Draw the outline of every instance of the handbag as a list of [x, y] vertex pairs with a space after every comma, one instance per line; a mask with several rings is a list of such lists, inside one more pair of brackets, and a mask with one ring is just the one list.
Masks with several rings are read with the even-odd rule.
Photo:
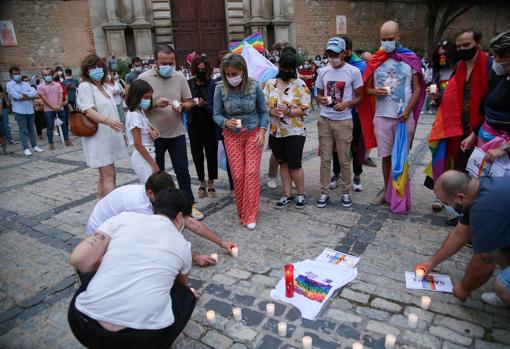
[[94, 121], [88, 117], [82, 112], [78, 110], [72, 110], [70, 114], [70, 128], [73, 135], [80, 137], [90, 137], [96, 134], [98, 127], [98, 123]]

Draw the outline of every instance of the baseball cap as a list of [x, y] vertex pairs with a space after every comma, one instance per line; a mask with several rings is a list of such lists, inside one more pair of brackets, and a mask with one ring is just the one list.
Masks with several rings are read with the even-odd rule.
[[339, 53], [345, 50], [346, 46], [345, 42], [342, 38], [338, 37], [334, 37], [330, 39], [329, 40], [327, 44], [326, 51], [332, 51], [336, 53]]

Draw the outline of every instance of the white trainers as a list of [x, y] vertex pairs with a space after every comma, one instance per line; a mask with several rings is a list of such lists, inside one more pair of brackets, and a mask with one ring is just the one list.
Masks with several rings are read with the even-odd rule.
[[34, 151], [39, 152], [39, 153], [45, 151], [38, 146], [34, 146], [36, 147], [33, 147]]
[[204, 218], [204, 214], [200, 211], [196, 205], [197, 204], [193, 204], [192, 209], [192, 217], [199, 221], [203, 220]]
[[276, 178], [274, 177], [268, 177], [268, 181], [267, 184], [268, 188], [272, 189], [276, 189], [277, 187]]
[[487, 304], [497, 307], [504, 308], [510, 307], [510, 305], [506, 304], [495, 292], [486, 292], [481, 295], [481, 299]]
[[254, 230], [256, 226], [256, 223], [250, 223], [246, 225], [247, 229], [252, 230]]
[[24, 155], [27, 156], [31, 156], [32, 154], [28, 148], [24, 150]]

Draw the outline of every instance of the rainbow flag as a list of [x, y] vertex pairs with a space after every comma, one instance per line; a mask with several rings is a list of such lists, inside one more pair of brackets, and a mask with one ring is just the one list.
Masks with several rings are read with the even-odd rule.
[[246, 42], [248, 43], [258, 51], [261, 52], [265, 51], [264, 44], [262, 33], [258, 32], [244, 38], [242, 41], [234, 42], [233, 42], [229, 45], [229, 49], [232, 53], [241, 54], [244, 44], [242, 43]]

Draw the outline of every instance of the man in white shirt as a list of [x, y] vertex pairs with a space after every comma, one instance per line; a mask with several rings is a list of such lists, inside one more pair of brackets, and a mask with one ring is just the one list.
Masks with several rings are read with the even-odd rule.
[[90, 282], [82, 284], [71, 302], [68, 315], [69, 324], [76, 338], [85, 346], [91, 348], [169, 348], [187, 324], [195, 307], [196, 299], [193, 293], [188, 287], [188, 274], [191, 268], [191, 252], [190, 243], [184, 239], [182, 232], [191, 213], [192, 203], [180, 190], [167, 188], [160, 191], [154, 199], [154, 215], [132, 212], [124, 212], [109, 219], [96, 229], [93, 234], [76, 246], [71, 256], [71, 264], [81, 272], [89, 273], [96, 272]]
[[343, 207], [349, 207], [353, 204], [350, 196], [351, 186], [351, 169], [350, 154], [353, 126], [351, 109], [356, 107], [361, 100], [361, 94], [363, 83], [361, 74], [358, 68], [348, 64], [344, 60], [346, 45], [345, 41], [339, 37], [333, 37], [328, 42], [326, 50], [330, 64], [320, 70], [316, 81], [317, 93], [317, 101], [321, 106], [320, 116], [318, 122], [319, 143], [321, 162], [320, 174], [321, 190], [321, 195], [317, 201], [316, 206], [323, 209], [329, 201], [330, 180], [332, 153], [335, 144], [340, 164], [342, 203]]
[[[91, 214], [87, 226], [86, 233], [90, 236], [94, 231], [97, 228], [107, 220], [123, 212], [136, 212], [150, 215], [154, 214], [153, 203], [156, 195], [162, 190], [168, 188], [175, 188], [172, 178], [168, 173], [161, 171], [150, 176], [145, 185], [129, 185], [118, 187], [98, 202]], [[186, 228], [204, 238], [207, 239], [230, 252], [233, 247], [237, 247], [236, 243], [223, 240], [204, 224], [190, 216], [186, 221]], [[197, 252], [192, 252], [192, 259], [198, 266], [207, 266], [216, 264], [216, 260], [209, 255], [201, 254]]]

